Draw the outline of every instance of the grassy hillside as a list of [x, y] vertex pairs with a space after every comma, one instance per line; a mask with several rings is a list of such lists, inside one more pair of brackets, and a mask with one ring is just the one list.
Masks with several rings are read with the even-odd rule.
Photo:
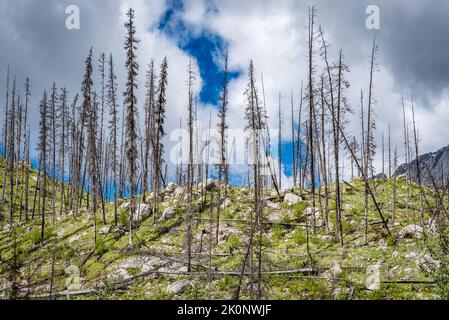
[[[193, 273], [187, 274], [184, 262], [183, 241], [185, 236], [183, 219], [184, 205], [182, 187], [171, 186], [164, 190], [160, 211], [172, 208], [166, 211], [166, 219], [160, 219], [154, 224], [151, 216], [140, 220], [135, 232], [134, 247], [128, 247], [126, 200], [121, 201], [119, 226], [113, 226], [113, 204], [107, 204], [107, 224], [103, 223], [101, 214], [97, 215], [97, 243], [94, 244], [94, 222], [91, 214], [84, 206], [78, 214], [68, 212], [52, 217], [51, 208], [47, 207], [45, 241], [40, 243], [40, 216], [36, 213], [34, 220], [17, 222], [12, 230], [9, 224], [9, 196], [0, 208], [0, 255], [0, 297], [6, 298], [10, 295], [12, 279], [17, 279], [19, 296], [31, 298], [86, 299], [224, 299], [231, 298], [237, 282], [249, 227], [248, 223], [252, 208], [252, 191], [243, 188], [229, 187], [226, 199], [222, 205], [218, 244], [215, 244], [215, 222], [210, 224], [210, 193], [206, 193], [206, 203], [202, 202], [200, 189], [195, 194], [194, 257]], [[312, 217], [309, 205], [310, 194], [306, 192], [301, 195], [303, 200], [293, 206], [271, 196], [272, 190], [265, 191], [269, 200], [265, 209], [264, 258], [264, 295], [271, 299], [437, 299], [439, 293], [419, 267], [431, 259], [421, 233], [414, 228], [405, 233], [405, 227], [419, 223], [419, 201], [417, 186], [408, 187], [402, 179], [398, 181], [398, 199], [395, 225], [390, 224], [393, 236], [386, 235], [375, 209], [370, 207], [368, 245], [364, 243], [364, 191], [362, 181], [356, 180], [343, 187], [344, 212], [343, 216], [344, 246], [335, 243], [331, 232], [321, 227], [321, 220], [317, 212], [317, 231], [309, 237], [310, 257], [307, 252], [305, 223], [311, 224]], [[384, 215], [391, 219], [392, 180], [378, 180], [372, 183]], [[15, 197], [15, 220], [19, 221], [20, 197]], [[34, 194], [37, 173], [33, 172], [30, 182]], [[250, 288], [245, 286], [242, 298], [249, 298]], [[331, 201], [330, 222], [333, 218], [335, 204]], [[376, 268], [379, 272], [380, 287], [376, 286]], [[406, 209], [407, 189], [412, 194]], [[209, 282], [209, 265], [213, 268], [212, 277]], [[0, 174], [2, 179], [4, 167], [2, 163]], [[289, 191], [299, 195], [299, 190]], [[209, 261], [210, 246], [212, 255]]]

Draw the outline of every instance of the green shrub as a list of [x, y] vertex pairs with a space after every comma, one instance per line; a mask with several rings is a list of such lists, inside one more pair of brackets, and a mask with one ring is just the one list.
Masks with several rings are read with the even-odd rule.
[[391, 247], [396, 245], [397, 241], [396, 237], [391, 235], [389, 236], [387, 236], [386, 243], [387, 241], [387, 245]]
[[354, 189], [350, 188], [352, 189], [347, 190], [345, 193], [345, 195], [350, 196], [355, 195], [355, 193]]
[[136, 276], [140, 274], [141, 272], [141, 267], [137, 266], [135, 267], [128, 267], [126, 270], [127, 273], [131, 276]]
[[119, 215], [118, 220], [120, 221], [118, 221], [120, 226], [124, 227], [128, 226], [129, 222], [129, 220], [128, 213], [126, 212], [120, 212]]
[[304, 229], [302, 228], [298, 228], [293, 231], [293, 239], [296, 244], [302, 244], [306, 242], [306, 234]]
[[234, 250], [240, 248], [241, 244], [241, 240], [239, 236], [235, 234], [232, 234], [228, 239], [227, 244], [229, 248], [229, 249]]
[[296, 217], [301, 217], [303, 214], [306, 208], [304, 201], [296, 204], [293, 209], [294, 209], [294, 213]]
[[284, 232], [282, 227], [280, 226], [282, 225], [276, 225], [272, 228], [273, 240], [277, 241], [281, 240], [282, 237]]
[[102, 255], [108, 251], [107, 246], [106, 248], [105, 242], [103, 238], [97, 238], [97, 240], [95, 248], [95, 254], [98, 255]]
[[398, 204], [397, 202], [397, 207], [400, 209], [406, 209], [406, 204], [401, 202], [399, 202]]

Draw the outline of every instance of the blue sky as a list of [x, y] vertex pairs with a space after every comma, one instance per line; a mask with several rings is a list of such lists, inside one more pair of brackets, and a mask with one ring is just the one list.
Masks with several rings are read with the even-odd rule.
[[[159, 30], [175, 40], [180, 48], [194, 58], [197, 62], [200, 70], [200, 74], [203, 84], [199, 96], [200, 101], [204, 104], [218, 105], [223, 76], [223, 67], [221, 59], [226, 51], [228, 45], [223, 38], [219, 35], [208, 30], [203, 30], [199, 33], [193, 32], [187, 23], [181, 19], [179, 14], [184, 10], [184, 6], [181, 0], [169, 0], [169, 5], [158, 24]], [[232, 79], [240, 76], [240, 71], [230, 70], [228, 78]], [[211, 2], [208, 10], [216, 10]]]

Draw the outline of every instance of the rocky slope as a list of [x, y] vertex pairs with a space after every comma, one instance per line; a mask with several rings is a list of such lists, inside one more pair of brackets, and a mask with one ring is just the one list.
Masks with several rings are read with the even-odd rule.
[[[195, 189], [194, 212], [193, 266], [191, 274], [187, 272], [184, 247], [185, 231], [184, 187], [172, 184], [163, 190], [159, 214], [154, 224], [148, 205], [141, 204], [136, 222], [133, 248], [128, 246], [127, 213], [127, 200], [120, 201], [120, 217], [118, 226], [113, 225], [113, 204], [107, 204], [106, 225], [98, 214], [97, 223], [97, 243], [94, 242], [94, 226], [92, 214], [84, 207], [79, 213], [65, 212], [53, 220], [49, 209], [44, 243], [40, 243], [40, 217], [36, 215], [35, 220], [16, 222], [13, 233], [5, 218], [0, 223], [0, 297], [6, 298], [10, 296], [14, 278], [19, 298], [96, 299], [227, 299], [232, 297], [236, 287], [251, 225], [250, 220], [253, 206], [251, 189], [221, 186], [213, 182], [205, 182], [206, 193], [202, 194], [203, 187]], [[433, 299], [438, 297], [435, 287], [431, 285], [420, 267], [432, 259], [426, 249], [422, 228], [418, 226], [418, 197], [410, 197], [409, 204], [405, 206], [407, 187], [399, 180], [395, 224], [391, 222], [391, 205], [392, 185], [390, 180], [376, 180], [375, 190], [384, 215], [389, 218], [392, 235], [386, 234], [374, 209], [370, 209], [368, 243], [364, 242], [363, 182], [355, 179], [350, 185], [343, 185], [344, 212], [343, 217], [344, 246], [340, 246], [333, 238], [332, 223], [328, 229], [324, 227], [320, 209], [315, 212], [309, 207], [310, 195], [307, 191], [291, 190], [284, 191], [282, 199], [278, 199], [270, 189], [265, 191], [266, 205], [264, 210], [263, 257], [263, 277], [264, 297], [271, 299]], [[217, 206], [211, 207], [209, 201], [219, 187], [228, 194], [221, 201], [218, 233], [216, 226]], [[251, 299], [251, 287], [247, 275], [242, 292], [242, 299]], [[317, 227], [315, 231], [306, 232], [306, 227], [315, 219]], [[330, 201], [329, 221], [334, 221], [334, 202]], [[0, 208], [0, 214], [7, 217], [8, 202]], [[34, 187], [36, 172], [29, 181]], [[307, 237], [309, 241], [310, 256], [307, 252]], [[417, 192], [417, 187], [412, 185], [411, 192]]]
[[[433, 187], [433, 180], [436, 186], [441, 187], [447, 184], [447, 179], [449, 172], [449, 145], [435, 152], [422, 155], [418, 158], [419, 167], [421, 178], [421, 183], [426, 186]], [[407, 174], [415, 183], [418, 183], [418, 171], [415, 158], [415, 160], [407, 164], [403, 164], [397, 168], [394, 174], [398, 176]]]

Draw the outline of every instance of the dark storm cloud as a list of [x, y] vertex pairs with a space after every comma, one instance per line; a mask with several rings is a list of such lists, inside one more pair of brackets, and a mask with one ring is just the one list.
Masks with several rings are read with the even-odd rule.
[[[440, 98], [447, 91], [449, 84], [449, 2], [444, 0], [423, 1], [417, 0], [376, 0], [366, 0], [360, 1], [342, 0], [340, 1], [320, 1], [316, 2], [319, 13], [319, 20], [335, 40], [334, 46], [343, 47], [346, 55], [352, 63], [358, 59], [368, 59], [362, 53], [367, 51], [374, 35], [376, 35], [379, 48], [379, 60], [380, 68], [387, 67], [393, 74], [397, 90], [406, 94], [413, 94], [414, 97], [422, 102], [424, 106], [431, 107], [432, 100]], [[368, 30], [365, 26], [366, 15], [365, 10], [368, 5], [377, 5], [380, 10], [380, 31]]]
[[[351, 63], [361, 63], [367, 59], [366, 53], [375, 33], [379, 44], [379, 63], [392, 71], [398, 91], [406, 93], [411, 92], [422, 101], [429, 101], [431, 97], [438, 98], [449, 85], [449, 2], [445, 0], [435, 0], [427, 2], [419, 0], [348, 0], [330, 1], [319, 0], [313, 1], [319, 12], [318, 20], [332, 37], [334, 46], [345, 50], [345, 55]], [[7, 65], [11, 65], [16, 76], [21, 79], [28, 75], [36, 82], [38, 91], [55, 81], [59, 84], [65, 84], [71, 89], [78, 88], [82, 73], [81, 65], [91, 45], [94, 44], [96, 51], [117, 51], [120, 55], [122, 50], [111, 47], [121, 41], [122, 31], [117, 29], [117, 20], [120, 14], [120, 0], [100, 0], [96, 1], [76, 0], [50, 0], [46, 1], [24, 0], [17, 1], [3, 0], [0, 5], [0, 41], [2, 45], [0, 52], [0, 69], [5, 70]], [[81, 31], [68, 31], [65, 27], [65, 7], [71, 4], [79, 5], [81, 12]], [[381, 28], [378, 32], [365, 29], [365, 8], [369, 5], [378, 5], [380, 9]], [[313, 2], [298, 3], [298, 9], [305, 11], [308, 4]], [[278, 5], [282, 6], [282, 0]]]
[[[79, 90], [81, 85], [84, 61], [90, 47], [94, 45], [94, 53], [97, 61], [100, 52], [112, 52], [118, 56], [123, 55], [115, 40], [123, 38], [121, 31], [117, 29], [117, 21], [120, 15], [119, 1], [101, 0], [97, 1], [73, 0], [48, 0], [44, 1], [26, 0], [15, 1], [11, 0], [3, 0], [0, 4], [0, 75], [1, 83], [0, 96], [4, 102], [5, 90], [4, 83], [6, 76], [6, 69], [10, 65], [11, 77], [17, 79], [18, 90], [23, 91], [23, 86], [26, 77], [30, 77], [32, 94], [31, 109], [36, 110], [43, 91], [48, 90], [54, 81], [60, 87], [66, 86], [72, 98]], [[81, 30], [66, 30], [65, 21], [68, 16], [65, 12], [66, 7], [73, 4], [79, 5], [81, 16]], [[37, 113], [32, 111], [31, 116], [32, 125], [36, 125], [38, 121]], [[107, 38], [99, 35], [109, 34]]]

